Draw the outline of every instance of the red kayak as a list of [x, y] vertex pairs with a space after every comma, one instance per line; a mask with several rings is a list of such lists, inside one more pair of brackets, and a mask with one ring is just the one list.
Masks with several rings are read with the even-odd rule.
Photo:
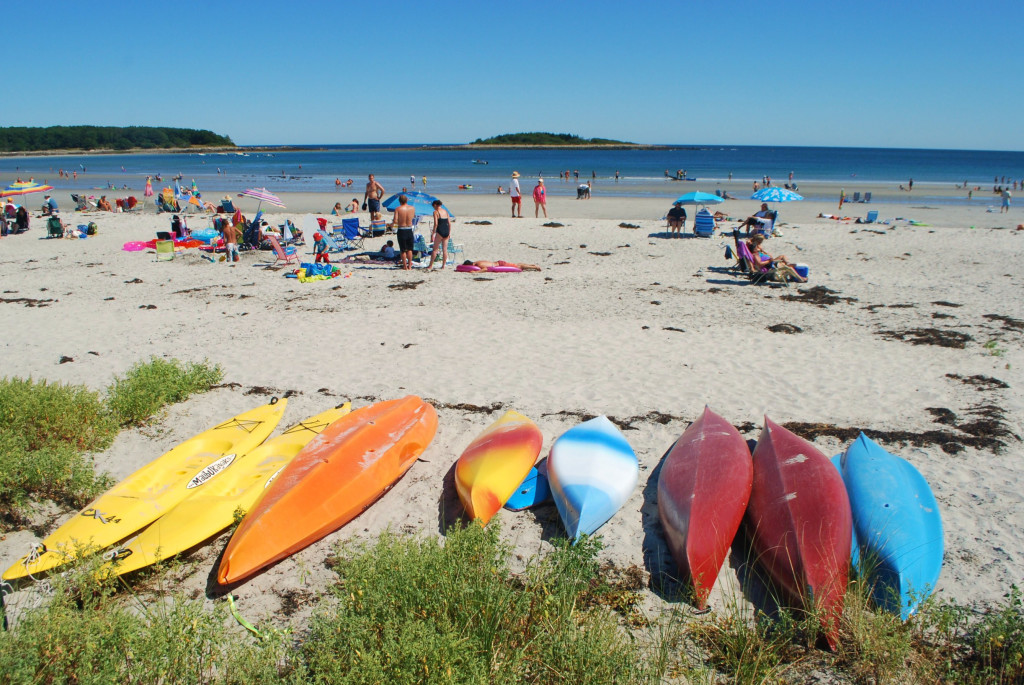
[[666, 457], [659, 476], [657, 498], [659, 514], [671, 553], [679, 569], [692, 583], [697, 608], [703, 609], [747, 508], [752, 486], [753, 470], [750, 451], [741, 435], [729, 422], [705, 407], [703, 414], [687, 428]]
[[754, 555], [768, 572], [775, 585], [782, 589], [797, 606], [814, 605], [830, 647], [835, 649], [838, 643], [840, 619], [842, 615], [850, 561], [852, 520], [849, 501], [841, 476], [827, 458], [811, 444], [765, 417], [765, 426], [753, 454], [753, 484], [745, 524], [751, 538]]

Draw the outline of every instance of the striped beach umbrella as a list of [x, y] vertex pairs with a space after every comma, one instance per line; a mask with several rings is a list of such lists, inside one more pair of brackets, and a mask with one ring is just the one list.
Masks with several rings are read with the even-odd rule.
[[285, 208], [284, 203], [275, 195], [271, 193], [265, 188], [250, 188], [241, 193], [240, 196], [247, 197], [251, 197], [259, 200], [258, 211], [264, 201], [274, 206], [281, 208]]
[[41, 192], [47, 192], [53, 190], [53, 186], [32, 182], [25, 182], [19, 181], [10, 185], [0, 193], [2, 197], [18, 196]]
[[789, 190], [772, 186], [762, 189], [752, 194], [751, 199], [763, 202], [779, 202], [800, 201], [805, 199], [798, 194]]

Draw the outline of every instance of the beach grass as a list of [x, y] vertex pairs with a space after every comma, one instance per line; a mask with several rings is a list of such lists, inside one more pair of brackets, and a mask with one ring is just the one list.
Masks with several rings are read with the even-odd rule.
[[122, 427], [143, 423], [167, 404], [182, 401], [194, 393], [204, 392], [221, 380], [223, 374], [219, 366], [212, 366], [206, 362], [190, 363], [154, 358], [133, 366], [124, 376], [117, 377], [103, 393], [82, 386], [7, 377], [0, 379], [0, 527], [24, 521], [34, 501], [50, 500], [62, 506], [77, 508], [113, 484], [106, 475], [97, 473], [90, 455], [107, 448]]
[[193, 394], [206, 391], [223, 379], [223, 371], [219, 365], [210, 365], [207, 361], [186, 363], [174, 359], [168, 360], [153, 357], [147, 361], [136, 364], [122, 377], [117, 378], [108, 388], [106, 404], [116, 421], [122, 426], [141, 425], [166, 405], [183, 401]]
[[872, 607], [869, 592], [851, 583], [838, 652], [816, 648], [817, 616], [786, 611], [771, 619], [735, 601], [701, 617], [678, 607], [639, 626], [608, 606], [618, 592], [607, 568], [598, 567], [599, 540], [574, 546], [561, 541], [546, 555], [530, 560], [520, 573], [509, 569], [512, 551], [495, 527], [451, 528], [445, 538], [386, 533], [369, 542], [341, 544], [329, 565], [338, 577], [324, 594], [313, 598], [313, 619], [305, 629], [275, 628], [276, 618], [263, 619], [254, 638], [234, 623], [223, 600], [211, 610], [201, 601], [149, 586], [145, 599], [116, 580], [97, 580], [98, 559], [86, 559], [73, 572], [52, 578], [46, 604], [21, 613], [14, 630], [0, 633], [0, 672], [5, 682], [381, 683], [630, 683], [676, 681], [694, 683], [793, 683], [832, 677], [836, 682], [881, 683], [892, 682], [1019, 683], [1024, 677], [1024, 610], [1019, 589], [1013, 587], [1003, 603], [981, 610], [932, 598], [907, 622]]
[[510, 572], [511, 547], [501, 543], [497, 526], [482, 528], [476, 524], [450, 530], [443, 541], [435, 537], [402, 537], [386, 533], [370, 544], [341, 547], [332, 564], [340, 579], [333, 589], [331, 608], [316, 615], [303, 649], [305, 667], [325, 682], [413, 682], [524, 683], [532, 682], [621, 683], [648, 681], [651, 675], [639, 647], [619, 625], [613, 613], [594, 600], [613, 589], [603, 581], [596, 561], [601, 544], [593, 539], [574, 546], [561, 541], [550, 554], [533, 562], [521, 573]]

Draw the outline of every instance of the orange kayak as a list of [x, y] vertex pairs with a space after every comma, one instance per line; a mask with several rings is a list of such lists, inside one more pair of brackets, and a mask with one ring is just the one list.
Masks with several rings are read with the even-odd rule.
[[316, 437], [285, 467], [244, 519], [229, 542], [218, 570], [218, 583], [230, 585], [248, 577], [261, 569], [298, 551], [345, 525], [383, 495], [410, 467], [431, 442], [436, 432], [438, 421], [435, 409], [415, 395], [401, 399], [382, 402], [359, 409], [336, 421]]
[[530, 419], [514, 411], [509, 411], [477, 437], [464, 451], [456, 464], [455, 475], [456, 489], [469, 517], [473, 519], [479, 519], [484, 526], [508, 500], [527, 476], [541, 450], [543, 439], [541, 431]]

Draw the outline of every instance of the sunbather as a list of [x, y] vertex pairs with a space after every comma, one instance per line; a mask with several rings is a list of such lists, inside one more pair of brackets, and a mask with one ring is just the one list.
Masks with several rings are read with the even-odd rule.
[[795, 270], [795, 265], [791, 262], [783, 255], [776, 256], [774, 257], [763, 251], [762, 246], [765, 239], [763, 235], [757, 233], [748, 242], [749, 249], [754, 262], [753, 266], [757, 269], [767, 269], [776, 268], [800, 282], [806, 282], [806, 279], [799, 276]]
[[501, 260], [495, 261], [480, 260], [476, 261], [466, 260], [462, 265], [469, 266], [475, 266], [481, 269], [486, 269], [497, 266], [508, 267], [516, 267], [523, 271], [541, 271], [540, 267], [532, 264], [516, 263]]
[[104, 211], [113, 211], [111, 206], [105, 195], [102, 195], [98, 203], [98, 209]]

